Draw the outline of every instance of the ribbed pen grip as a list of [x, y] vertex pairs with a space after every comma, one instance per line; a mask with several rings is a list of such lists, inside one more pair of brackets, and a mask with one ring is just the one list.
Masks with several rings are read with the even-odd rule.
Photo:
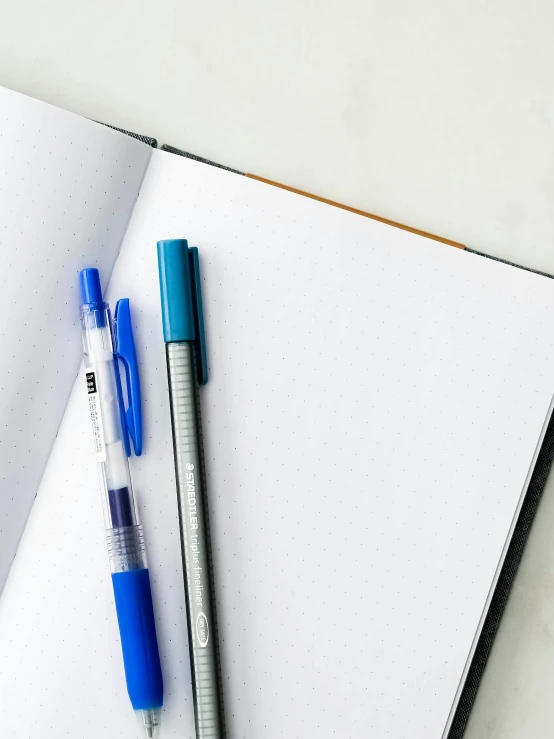
[[106, 535], [111, 572], [114, 573], [145, 568], [147, 567], [143, 533], [140, 525], [126, 527], [107, 529]]

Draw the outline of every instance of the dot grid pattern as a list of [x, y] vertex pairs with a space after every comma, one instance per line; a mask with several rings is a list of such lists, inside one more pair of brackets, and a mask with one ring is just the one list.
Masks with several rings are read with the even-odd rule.
[[[185, 236], [201, 250], [211, 381], [201, 393], [227, 726], [233, 739], [322, 737], [440, 739], [550, 407], [554, 359], [549, 317], [554, 307], [554, 292], [549, 281], [213, 168], [154, 151], [110, 285], [109, 299], [128, 294], [133, 304], [143, 383], [147, 443], [144, 456], [132, 463], [152, 574], [167, 697], [161, 737], [194, 737], [164, 352], [161, 333], [155, 250], [156, 239]], [[91, 739], [109, 727], [110, 736], [131, 739], [136, 732], [126, 701], [101, 528], [101, 513], [88, 449], [82, 392], [75, 388], [5, 593], [0, 614], [0, 662], [13, 666], [9, 676], [0, 671], [0, 693], [10, 706], [4, 725], [19, 739], [36, 736], [37, 720], [44, 738], [80, 735]]]

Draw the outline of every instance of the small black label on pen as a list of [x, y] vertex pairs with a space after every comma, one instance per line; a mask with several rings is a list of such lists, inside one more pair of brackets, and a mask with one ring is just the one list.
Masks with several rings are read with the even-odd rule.
[[92, 426], [94, 451], [95, 457], [98, 462], [106, 462], [106, 452], [103, 428], [100, 398], [98, 394], [98, 388], [95, 368], [90, 368], [89, 370], [85, 370], [85, 374], [87, 390], [87, 395], [90, 417]]
[[87, 390], [88, 394], [96, 393], [97, 392], [95, 372], [91, 371], [92, 372], [86, 372], [86, 376]]

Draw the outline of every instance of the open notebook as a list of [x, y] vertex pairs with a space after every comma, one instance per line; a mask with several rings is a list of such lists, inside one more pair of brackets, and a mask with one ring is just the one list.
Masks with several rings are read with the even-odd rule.
[[144, 389], [145, 453], [132, 461], [132, 472], [146, 533], [166, 691], [161, 737], [193, 737], [194, 731], [164, 352], [161, 328], [155, 243], [160, 238], [185, 237], [200, 249], [211, 380], [201, 392], [226, 719], [231, 738], [321, 737], [439, 739], [447, 734], [550, 414], [554, 389], [554, 282], [241, 176], [153, 149], [120, 133], [14, 93], [0, 89], [0, 309], [3, 317], [0, 382], [0, 721], [3, 735], [16, 739], [135, 738], [136, 727], [125, 689], [82, 376], [77, 273], [84, 266], [99, 266], [110, 300], [130, 296]]

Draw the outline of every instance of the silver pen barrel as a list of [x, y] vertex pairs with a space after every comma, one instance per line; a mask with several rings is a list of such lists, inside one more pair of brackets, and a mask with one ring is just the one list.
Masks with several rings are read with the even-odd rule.
[[203, 474], [200, 423], [197, 401], [197, 384], [205, 384], [208, 379], [208, 366], [202, 306], [202, 294], [198, 248], [188, 246], [187, 239], [170, 239], [157, 242], [163, 334], [166, 349], [182, 552], [184, 574], [190, 658], [197, 739], [222, 739], [224, 733], [222, 703], [220, 689], [213, 594], [211, 588], [209, 536]]
[[191, 663], [196, 729], [198, 739], [219, 739], [223, 738], [219, 700], [215, 626], [210, 585], [210, 571], [208, 531], [204, 510], [205, 505], [201, 464], [200, 438], [196, 404], [196, 374], [193, 345], [187, 342], [166, 343], [166, 352], [170, 394], [171, 413], [182, 550], [185, 582], [189, 644]]

